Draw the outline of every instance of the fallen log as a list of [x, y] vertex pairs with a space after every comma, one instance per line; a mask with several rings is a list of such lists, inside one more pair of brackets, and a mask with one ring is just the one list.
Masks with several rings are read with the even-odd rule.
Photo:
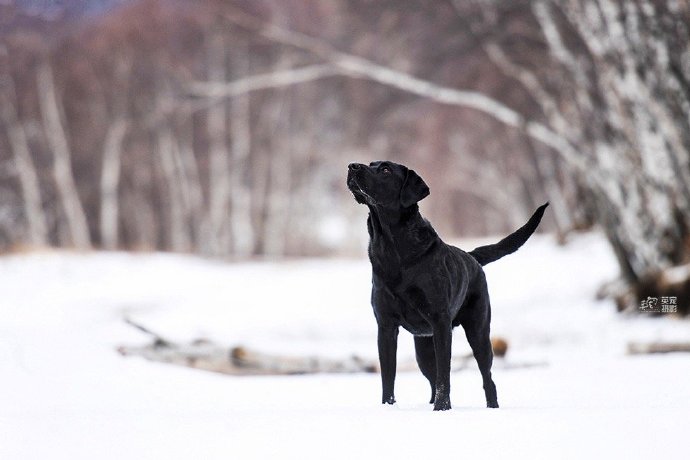
[[645, 354], [673, 353], [678, 352], [690, 352], [690, 342], [656, 342], [650, 343], [632, 342], [628, 344], [628, 354], [632, 355]]
[[[154, 338], [151, 343], [141, 346], [121, 346], [116, 349], [123, 356], [138, 356], [151, 361], [160, 362], [231, 375], [292, 375], [322, 373], [379, 373], [379, 365], [377, 360], [363, 358], [355, 355], [345, 359], [337, 359], [314, 356], [290, 356], [265, 353], [242, 346], [224, 347], [206, 339], [198, 339], [188, 343], [176, 343], [129, 319], [124, 319], [128, 324]], [[545, 363], [508, 363], [503, 358], [508, 348], [507, 341], [495, 337], [492, 341], [497, 367], [507, 369], [540, 366]], [[454, 357], [451, 366], [453, 371], [458, 371], [475, 365], [472, 353]], [[409, 371], [418, 370], [415, 360], [399, 362], [398, 371]]]
[[241, 346], [225, 347], [206, 339], [198, 339], [188, 343], [176, 343], [127, 318], [124, 322], [153, 337], [152, 343], [141, 346], [121, 346], [116, 349], [122, 356], [138, 356], [151, 361], [160, 362], [233, 375], [291, 375], [317, 373], [347, 373], [378, 372], [378, 366], [376, 362], [355, 356], [340, 360], [314, 356], [299, 357], [264, 353]]

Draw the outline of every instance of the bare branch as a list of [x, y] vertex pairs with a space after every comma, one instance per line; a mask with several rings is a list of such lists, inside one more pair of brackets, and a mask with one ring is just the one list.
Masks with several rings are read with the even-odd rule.
[[224, 98], [232, 97], [246, 94], [253, 91], [276, 88], [307, 82], [342, 74], [339, 70], [331, 65], [313, 65], [295, 69], [279, 70], [238, 79], [229, 83], [215, 81], [211, 82], [193, 82], [189, 84], [188, 88], [191, 95], [209, 98], [214, 102]]
[[569, 125], [560, 112], [556, 102], [552, 96], [548, 93], [534, 73], [526, 68], [517, 64], [510, 59], [499, 45], [493, 42], [485, 45], [484, 49], [492, 62], [507, 76], [514, 78], [520, 82], [541, 107], [547, 117], [558, 131], [562, 133], [567, 132]]
[[240, 27], [251, 30], [269, 40], [308, 51], [327, 60], [347, 75], [367, 79], [444, 104], [453, 105], [478, 110], [507, 125], [522, 129], [531, 137], [551, 147], [570, 165], [578, 171], [585, 172], [587, 168], [586, 157], [580, 154], [570, 142], [543, 124], [525, 119], [522, 115], [500, 102], [479, 92], [460, 90], [439, 85], [360, 57], [339, 51], [322, 41], [309, 36], [270, 24], [238, 10], [225, 14], [227, 20]]

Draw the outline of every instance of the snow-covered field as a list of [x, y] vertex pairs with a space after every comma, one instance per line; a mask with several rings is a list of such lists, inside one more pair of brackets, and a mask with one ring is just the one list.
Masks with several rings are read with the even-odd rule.
[[[493, 304], [493, 333], [510, 341], [507, 363], [544, 363], [536, 367], [510, 369], [497, 360], [494, 371], [501, 409], [486, 409], [479, 372], [473, 367], [451, 375], [453, 411], [432, 413], [427, 383], [419, 372], [398, 373], [395, 406], [381, 406], [378, 374], [275, 377], [231, 377], [119, 356], [115, 347], [147, 343], [150, 338], [122, 322], [126, 315], [171, 339], [185, 341], [204, 336], [226, 345], [241, 344], [272, 353], [376, 357], [375, 323], [369, 303], [370, 268], [365, 260], [341, 260], [228, 264], [184, 256], [110, 253], [78, 254], [52, 252], [0, 257], [0, 459], [236, 459], [431, 458], [435, 455], [456, 458], [684, 458], [687, 454], [687, 426], [690, 415], [690, 355], [682, 354], [659, 356], [626, 356], [624, 347], [629, 340], [690, 339], [690, 321], [618, 315], [611, 303], [593, 301], [597, 286], [616, 275], [615, 263], [601, 236], [582, 235], [561, 249], [547, 236], [536, 236], [518, 252], [486, 268]], [[413, 357], [411, 335], [400, 333], [399, 362]], [[469, 351], [462, 332], [456, 330], [454, 348], [458, 354]]]

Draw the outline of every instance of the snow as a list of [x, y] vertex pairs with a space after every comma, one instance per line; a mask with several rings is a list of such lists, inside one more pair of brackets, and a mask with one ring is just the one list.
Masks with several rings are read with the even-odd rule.
[[[621, 316], [610, 302], [593, 301], [595, 289], [616, 275], [615, 263], [602, 237], [588, 233], [559, 248], [549, 236], [535, 236], [520, 251], [485, 268], [493, 301], [493, 333], [510, 341], [507, 363], [545, 363], [537, 367], [507, 369], [498, 359], [494, 371], [501, 409], [486, 409], [479, 373], [474, 366], [451, 375], [453, 411], [432, 413], [427, 382], [418, 372], [400, 372], [396, 381], [396, 406], [381, 406], [379, 376], [371, 374], [276, 377], [232, 377], [119, 356], [116, 346], [144, 344], [150, 339], [123, 322], [126, 315], [170, 339], [184, 341], [203, 336], [225, 345], [244, 344], [271, 353], [376, 357], [376, 327], [369, 303], [370, 269], [366, 260], [321, 260], [227, 264], [182, 255], [50, 252], [0, 257], [0, 459], [115, 459], [416, 458], [438, 455], [478, 458], [680, 458], [686, 450], [684, 440], [690, 406], [689, 355], [626, 356], [627, 341], [688, 340], [690, 322], [669, 317]], [[399, 362], [414, 358], [411, 336], [400, 334]], [[469, 351], [461, 331], [455, 331], [454, 348], [457, 353]], [[460, 246], [471, 250], [475, 242], [460, 242]]]

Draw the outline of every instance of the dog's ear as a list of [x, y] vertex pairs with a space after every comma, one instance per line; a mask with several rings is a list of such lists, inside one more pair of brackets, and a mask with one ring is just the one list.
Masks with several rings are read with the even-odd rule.
[[400, 194], [400, 201], [403, 207], [408, 207], [413, 205], [424, 198], [429, 195], [430, 191], [427, 185], [419, 175], [414, 170], [408, 169]]

